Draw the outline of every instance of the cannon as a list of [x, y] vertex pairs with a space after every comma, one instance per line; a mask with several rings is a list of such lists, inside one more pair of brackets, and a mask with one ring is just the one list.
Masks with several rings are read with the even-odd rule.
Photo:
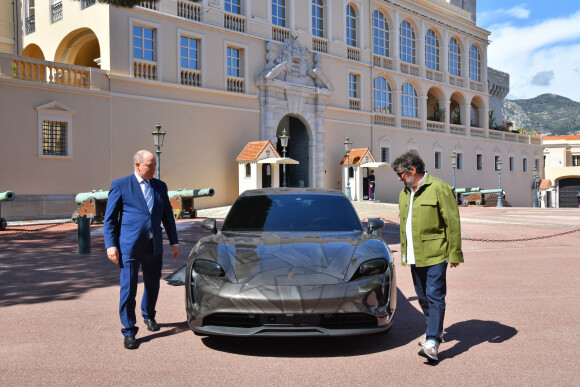
[[498, 194], [502, 193], [502, 189], [482, 189], [479, 187], [473, 187], [471, 188], [460, 188], [456, 189], [456, 193], [461, 196], [467, 196], [466, 198], [462, 198], [461, 202], [463, 205], [474, 204], [478, 205], [485, 204], [485, 194]]
[[109, 191], [104, 191], [100, 190], [98, 191], [94, 190], [89, 192], [80, 193], [75, 196], [75, 201], [79, 206], [77, 210], [73, 212], [71, 219], [75, 223], [77, 223], [79, 217], [86, 217], [90, 219], [90, 223], [99, 222], [103, 222], [105, 214]]
[[[14, 200], [16, 196], [14, 192], [12, 191], [8, 191], [0, 193], [0, 211], [1, 209], [1, 202], [4, 201], [12, 201]], [[5, 219], [0, 217], [0, 231], [2, 231], [6, 229], [7, 225], [7, 223]]]
[[195, 190], [179, 189], [176, 191], [169, 191], [168, 194], [175, 218], [182, 218], [187, 215], [190, 218], [196, 218], [197, 212], [194, 207], [194, 198], [199, 197], [212, 197], [215, 193], [214, 188], [206, 188], [204, 189], [193, 189]]

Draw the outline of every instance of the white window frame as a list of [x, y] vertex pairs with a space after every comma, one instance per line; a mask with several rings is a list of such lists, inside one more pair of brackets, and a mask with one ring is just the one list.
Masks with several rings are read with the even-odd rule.
[[[356, 6], [357, 5], [349, 1], [344, 8], [344, 12], [345, 18], [344, 17], [345, 33], [344, 37], [345, 39], [345, 45], [353, 47], [359, 47], [361, 41], [360, 36], [361, 31], [360, 14], [360, 8]], [[349, 39], [348, 32], [350, 30], [354, 31], [354, 43]], [[348, 15], [347, 11], [351, 6], [354, 12], [354, 16]], [[354, 24], [354, 28], [350, 29], [348, 21], [352, 20]]]
[[[73, 133], [73, 116], [76, 112], [68, 107], [55, 101], [35, 108], [38, 118], [37, 122], [38, 128], [38, 158], [57, 159], [72, 159], [73, 157], [72, 141]], [[66, 123], [66, 155], [43, 155], [43, 121], [54, 121]]]
[[161, 47], [162, 35], [161, 26], [162, 25], [139, 19], [133, 18], [129, 18], [129, 50], [131, 59], [129, 64], [130, 68], [130, 73], [131, 77], [134, 77], [134, 68], [133, 64], [135, 59], [134, 54], [133, 47], [133, 27], [136, 26], [153, 29], [155, 34], [154, 37], [154, 48], [155, 60], [151, 61], [143, 59], [137, 59], [139, 60], [143, 60], [151, 63], [155, 63], [157, 68], [156, 75], [156, 79], [160, 81], [160, 76], [162, 73], [162, 65], [163, 61], [158, 60], [162, 57]]
[[[223, 0], [223, 8], [225, 12], [227, 12], [238, 15], [243, 16], [244, 16], [244, 0], [240, 0], [239, 3], [240, 12], [238, 13], [236, 12], [226, 11], [226, 2], [229, 0]], [[231, 4], [231, 1], [230, 2]]]
[[[382, 75], [377, 75], [373, 80], [373, 111], [384, 114], [394, 114], [393, 109], [393, 91], [390, 85], [389, 79]], [[377, 94], [384, 94], [385, 98], [385, 111], [381, 111], [380, 109], [377, 109]], [[385, 80], [385, 84], [386, 86], [384, 90], [376, 88], [376, 82], [379, 77]]]
[[[462, 60], [461, 55], [461, 48], [460, 41], [454, 37], [449, 38], [448, 47], [449, 47], [448, 70], [449, 74], [453, 76], [460, 77], [462, 76], [461, 65]], [[451, 43], [454, 39], [457, 49], [457, 53], [451, 49]], [[455, 66], [451, 65], [455, 63]], [[456, 70], [456, 72], [451, 70]]]
[[[419, 118], [419, 95], [417, 91], [417, 87], [411, 82], [407, 81], [408, 82], [404, 82], [401, 88], [401, 112], [400, 110], [401, 117], [414, 118]], [[412, 86], [415, 95], [413, 96], [405, 93], [405, 87], [407, 84]], [[411, 110], [412, 108], [412, 114], [410, 115], [405, 114], [405, 112]], [[410, 105], [406, 102], [414, 100], [414, 104]]]
[[[428, 69], [436, 71], [440, 71], [440, 40], [438, 35], [436, 31], [430, 28], [427, 31], [425, 35], [425, 65]], [[428, 35], [431, 31], [432, 37]], [[431, 39], [435, 40], [432, 42], [429, 40]]]
[[434, 149], [434, 169], [437, 170], [441, 170], [442, 168], [442, 154], [441, 150], [436, 149], [435, 151]]
[[[417, 34], [413, 25], [409, 20], [406, 19], [400, 22], [399, 29], [399, 52], [398, 54], [401, 61], [412, 64], [416, 64], [417, 60], [416, 50], [417, 40]], [[410, 38], [409, 36], [403, 35], [403, 24], [408, 23], [411, 34]], [[403, 42], [407, 40], [407, 38], [411, 46], [404, 45]], [[410, 53], [406, 51], [403, 56], [403, 49], [404, 47], [409, 49]], [[411, 60], [407, 60], [409, 56]]]
[[242, 76], [238, 77], [244, 79], [244, 93], [248, 93], [248, 46], [239, 43], [234, 41], [224, 40], [224, 73], [224, 90], [228, 91], [227, 84], [228, 71], [227, 60], [228, 55], [227, 52], [228, 47], [239, 49], [241, 51], [240, 66], [240, 71]]
[[[362, 87], [363, 81], [363, 77], [362, 73], [356, 70], [352, 69], [348, 69], [347, 82], [347, 102], [350, 107], [349, 98], [357, 98], [359, 101], [359, 110], [362, 110], [363, 98], [363, 92]], [[352, 75], [356, 76], [357, 86], [356, 90], [357, 94], [355, 97], [350, 97], [350, 76]]]
[[204, 87], [205, 83], [205, 68], [204, 64], [205, 52], [205, 35], [201, 34], [193, 33], [193, 32], [181, 29], [177, 29], [177, 46], [178, 50], [177, 57], [177, 83], [181, 82], [180, 76], [182, 67], [181, 66], [181, 37], [185, 37], [198, 40], [199, 44], [198, 51], [198, 63], [200, 75], [200, 87]]
[[[372, 34], [373, 54], [386, 57], [390, 57], [391, 52], [390, 47], [390, 24], [389, 20], [385, 14], [382, 10], [375, 9], [372, 13]], [[380, 28], [375, 25], [375, 20], [377, 20], [374, 16], [378, 14], [382, 15], [383, 19], [386, 29]], [[384, 47], [378, 46], [375, 43], [375, 37], [377, 36], [376, 32], [378, 32], [385, 35], [384, 39], [379, 39], [380, 41], [384, 41]], [[380, 49], [384, 49], [385, 53], [384, 54], [377, 52], [377, 48]]]
[[[327, 14], [328, 10], [327, 2], [331, 0], [311, 0], [310, 4], [309, 13], [310, 11], [309, 18], [309, 24], [310, 22], [309, 29], [313, 36], [322, 39], [326, 39], [328, 34], [327, 32], [328, 18]], [[313, 11], [314, 7], [321, 8], [322, 14], [321, 21], [322, 19], [322, 36], [319, 36], [313, 32], [315, 31], [313, 20], [315, 16]], [[316, 1], [320, 1], [322, 4], [322, 6], [313, 3]]]
[[[481, 82], [482, 74], [482, 53], [480, 48], [476, 44], [472, 44], [469, 50], [469, 77], [471, 81]], [[477, 58], [472, 57], [473, 47], [477, 52]]]
[[[270, 19], [272, 25], [277, 26], [283, 28], [289, 28], [288, 5], [286, 0], [270, 0], [270, 14], [271, 12]], [[277, 21], [281, 21], [282, 24], [274, 23], [274, 16], [273, 9], [275, 5], [278, 8], [283, 9], [283, 17], [277, 16], [276, 15]]]

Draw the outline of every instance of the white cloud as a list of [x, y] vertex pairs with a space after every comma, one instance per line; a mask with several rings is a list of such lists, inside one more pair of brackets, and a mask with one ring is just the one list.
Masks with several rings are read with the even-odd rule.
[[514, 7], [506, 11], [505, 12], [505, 13], [518, 19], [525, 19], [529, 18], [531, 12], [529, 9], [525, 8], [525, 4], [523, 5]]
[[510, 9], [499, 8], [489, 11], [482, 12], [477, 14], [478, 24], [483, 25], [487, 25], [497, 23], [506, 20], [506, 15], [507, 18], [526, 19], [530, 17], [531, 11], [526, 6], [525, 2], [524, 4], [516, 6]]
[[[580, 102], [580, 91], [577, 87], [580, 83], [580, 75], [574, 70], [580, 68], [580, 10], [569, 17], [549, 20], [533, 26], [518, 27], [508, 24], [491, 26], [491, 43], [488, 49], [488, 66], [510, 73], [510, 95], [517, 98], [530, 98], [542, 93], [553, 93], [562, 95]], [[548, 82], [533, 82], [534, 77], [539, 73], [549, 73], [553, 72], [553, 78]]]

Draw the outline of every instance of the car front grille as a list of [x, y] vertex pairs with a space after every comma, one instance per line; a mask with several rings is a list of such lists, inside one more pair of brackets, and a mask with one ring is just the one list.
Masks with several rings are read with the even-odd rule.
[[302, 327], [311, 326], [329, 329], [370, 328], [374, 328], [378, 327], [377, 318], [372, 315], [364, 313], [346, 313], [324, 314], [248, 314], [226, 313], [217, 313], [205, 317], [203, 321], [203, 326], [216, 326], [246, 328], [265, 327]]

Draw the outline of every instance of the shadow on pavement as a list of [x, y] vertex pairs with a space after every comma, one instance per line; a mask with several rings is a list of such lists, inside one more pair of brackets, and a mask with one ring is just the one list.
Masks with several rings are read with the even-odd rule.
[[495, 321], [471, 320], [456, 323], [448, 327], [445, 331], [445, 341], [449, 343], [457, 342], [451, 348], [441, 351], [439, 354], [440, 361], [460, 355], [474, 347], [485, 342], [494, 343], [501, 343], [514, 337], [519, 332], [514, 327], [508, 326]]
[[406, 298], [401, 291], [397, 289], [397, 307], [394, 324], [390, 330], [382, 333], [356, 336], [330, 337], [291, 337], [287, 338], [271, 337], [251, 337], [247, 338], [214, 336], [205, 337], [201, 340], [206, 346], [217, 351], [260, 357], [294, 357], [298, 358], [321, 357], [337, 357], [356, 356], [380, 352], [407, 345], [410, 342], [415, 340], [424, 333], [424, 316]]

